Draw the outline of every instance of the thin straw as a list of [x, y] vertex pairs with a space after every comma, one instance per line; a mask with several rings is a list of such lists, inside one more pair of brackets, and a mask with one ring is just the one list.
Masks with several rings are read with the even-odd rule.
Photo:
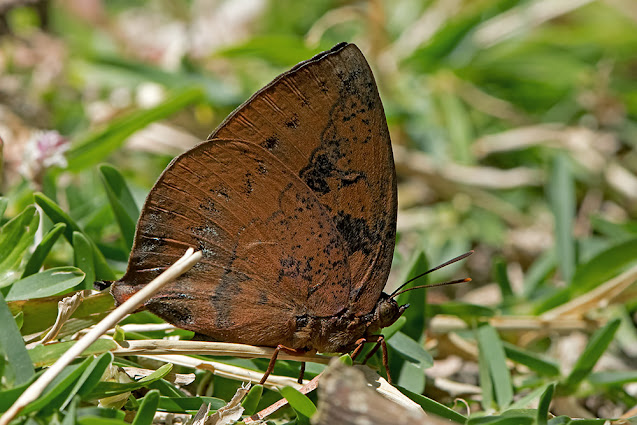
[[0, 418], [0, 425], [7, 425], [21, 410], [40, 396], [46, 386], [50, 384], [61, 371], [83, 352], [104, 333], [114, 326], [128, 314], [136, 309], [167, 283], [171, 282], [194, 266], [201, 258], [202, 254], [189, 248], [181, 259], [176, 262], [158, 277], [145, 286], [107, 316], [90, 331], [70, 348], [29, 387], [24, 392]]

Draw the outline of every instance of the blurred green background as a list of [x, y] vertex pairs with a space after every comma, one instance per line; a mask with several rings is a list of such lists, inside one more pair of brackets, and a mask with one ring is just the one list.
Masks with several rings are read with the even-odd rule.
[[[340, 41], [354, 42], [363, 50], [374, 70], [387, 112], [401, 184], [399, 229], [405, 238], [399, 253], [407, 254], [422, 246], [435, 262], [471, 246], [480, 248], [473, 262], [485, 266], [478, 280], [489, 278], [488, 259], [495, 253], [504, 254], [525, 270], [540, 253], [561, 242], [559, 256], [566, 256], [562, 278], [569, 280], [577, 256], [587, 254], [589, 243], [578, 247], [571, 238], [598, 240], [597, 236], [627, 229], [635, 215], [637, 192], [635, 145], [637, 102], [635, 68], [637, 6], [632, 1], [499, 1], [299, 2], [273, 1], [112, 2], [70, 1], [46, 2], [44, 12], [36, 7], [6, 7], [2, 42], [0, 89], [5, 162], [3, 192], [24, 201], [10, 204], [18, 210], [29, 201], [29, 191], [35, 188], [66, 205], [75, 219], [91, 222], [105, 204], [104, 192], [91, 185], [98, 162], [112, 162], [126, 176], [140, 202], [169, 159], [206, 137], [231, 110], [279, 73]], [[35, 129], [56, 130], [71, 142], [66, 156], [71, 173], [46, 174], [49, 163], [55, 163], [55, 149], [37, 154], [29, 143]], [[574, 223], [564, 223], [574, 236], [556, 233], [555, 208], [549, 195], [552, 186]], [[558, 187], [556, 157], [567, 170], [573, 187]], [[105, 242], [109, 234], [94, 235]], [[154, 115], [142, 113], [158, 107]]]
[[[128, 209], [128, 231], [109, 200], [98, 164], [111, 163], [124, 177], [138, 208], [157, 177], [173, 157], [205, 139], [226, 115], [274, 77], [299, 62], [342, 41], [356, 43], [368, 59], [376, 77], [389, 123], [399, 181], [398, 243], [389, 288], [417, 272], [473, 248], [477, 252], [465, 262], [438, 273], [436, 280], [469, 275], [475, 283], [434, 292], [429, 298], [442, 303], [452, 298], [467, 305], [432, 308], [428, 315], [441, 314], [483, 320], [484, 311], [471, 310], [468, 305], [492, 307], [491, 313], [508, 317], [527, 316], [538, 325], [537, 335], [515, 328], [504, 340], [563, 360], [557, 350], [561, 340], [538, 330], [544, 322], [571, 319], [600, 325], [618, 317], [623, 324], [615, 358], [624, 368], [634, 367], [635, 343], [637, 224], [637, 1], [535, 0], [266, 1], [130, 1], [62, 0], [0, 2], [0, 137], [3, 142], [2, 194], [6, 199], [3, 224], [33, 203], [33, 192], [40, 192], [61, 207], [96, 246], [115, 276], [125, 270], [136, 209]], [[60, 239], [38, 267], [80, 265], [71, 245]], [[587, 406], [591, 415], [616, 415], [635, 401], [635, 394], [616, 386], [608, 410]], [[25, 247], [23, 260], [5, 262], [3, 285], [9, 285], [22, 275], [30, 254]], [[58, 221], [45, 214], [36, 242]], [[401, 383], [421, 393], [425, 384], [404, 379]], [[424, 344], [423, 326], [417, 325], [411, 338]], [[582, 328], [565, 326], [566, 333], [586, 330], [584, 340], [597, 325]], [[108, 279], [99, 270], [91, 279]], [[439, 357], [445, 357], [444, 344], [437, 348]]]

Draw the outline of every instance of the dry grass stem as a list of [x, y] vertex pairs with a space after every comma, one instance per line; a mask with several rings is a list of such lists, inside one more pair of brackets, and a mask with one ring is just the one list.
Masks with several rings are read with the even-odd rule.
[[[171, 372], [163, 378], [169, 382], [173, 383], [177, 385], [188, 385], [192, 383], [196, 378], [195, 373], [182, 374]], [[121, 367], [131, 379], [137, 380], [150, 375], [155, 372], [155, 370], [139, 368], [137, 367]]]
[[408, 150], [401, 146], [397, 146], [393, 148], [397, 168], [407, 174], [423, 177], [427, 180], [436, 179], [444, 179], [450, 183], [471, 186], [486, 189], [511, 189], [526, 186], [535, 186], [543, 184], [543, 177], [541, 172], [529, 168], [519, 167], [504, 170], [490, 167], [468, 166], [457, 164], [447, 163], [442, 167], [436, 164], [435, 160], [425, 153]]
[[[594, 320], [568, 317], [562, 317], [510, 316], [502, 316], [489, 319], [490, 325], [500, 331], [512, 331], [516, 332], [531, 331], [542, 331], [567, 334], [576, 331], [590, 331], [598, 328], [602, 324]], [[456, 316], [444, 315], [437, 315], [430, 321], [430, 332], [437, 334], [443, 334], [462, 330], [469, 329], [469, 325], [463, 320]]]
[[[223, 363], [198, 359], [184, 355], [137, 354], [138, 356], [186, 367], [207, 370], [217, 375], [225, 378], [258, 384], [264, 373], [256, 371], [251, 371], [240, 367], [224, 364]], [[298, 390], [302, 387], [295, 378], [275, 375], [270, 375], [264, 385], [266, 388], [273, 389], [281, 388], [285, 386], [290, 386]]]
[[478, 27], [473, 38], [476, 43], [484, 48], [492, 46], [518, 34], [522, 30], [528, 30], [538, 26], [550, 20], [568, 13], [593, 1], [594, 0], [563, 0], [559, 1], [549, 0], [539, 0], [532, 2], [523, 4], [497, 16], [485, 22]]
[[61, 301], [58, 302], [58, 314], [55, 322], [51, 329], [47, 333], [40, 342], [42, 345], [56, 338], [63, 326], [83, 301], [84, 297], [88, 295], [91, 291], [79, 291], [72, 296], [66, 297]]
[[201, 259], [201, 253], [189, 248], [185, 255], [159, 276], [148, 284], [119, 307], [114, 310], [88, 333], [79, 340], [68, 350], [31, 385], [26, 389], [16, 401], [0, 418], [0, 425], [7, 425], [26, 406], [37, 399], [48, 385], [57, 377], [60, 372], [109, 329], [131, 312], [135, 310], [146, 300], [162, 287], [190, 269]]
[[541, 320], [546, 322], [553, 321], [559, 322], [567, 320], [574, 317], [584, 317], [593, 310], [603, 309], [614, 303], [624, 304], [633, 295], [629, 295], [631, 289], [637, 281], [637, 266], [634, 266], [621, 274], [611, 279], [594, 289], [589, 291], [578, 297], [573, 299], [567, 303], [546, 312], [541, 316]]
[[[228, 356], [242, 358], [263, 358], [270, 359], [274, 353], [274, 349], [269, 347], [264, 347], [233, 343], [198, 341], [164, 340], [126, 340], [118, 343], [121, 347], [113, 352], [117, 355], [143, 355], [170, 354], [189, 355], [187, 354], [222, 356]], [[282, 352], [277, 357], [281, 360], [306, 361], [327, 364], [332, 357], [318, 354], [292, 355]]]

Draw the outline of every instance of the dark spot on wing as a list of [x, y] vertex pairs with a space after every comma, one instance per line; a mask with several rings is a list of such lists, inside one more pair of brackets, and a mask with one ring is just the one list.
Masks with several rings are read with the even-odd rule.
[[269, 137], [260, 145], [264, 148], [270, 151], [271, 151], [277, 148], [280, 142], [278, 136], [274, 135], [273, 135]]
[[[365, 255], [369, 255], [373, 250], [375, 245], [382, 242], [381, 237], [376, 229], [370, 227], [366, 220], [362, 218], [353, 217], [352, 215], [341, 210], [338, 213], [335, 218], [336, 227], [345, 240], [347, 245], [350, 256], [353, 252], [362, 251]], [[383, 228], [382, 223], [378, 228]]]
[[217, 208], [214, 201], [210, 198], [206, 198], [205, 200], [200, 203], [199, 208], [207, 213], [205, 214], [210, 217], [216, 216], [221, 212]]
[[249, 171], [247, 171], [244, 176], [243, 189], [244, 194], [249, 195], [253, 190], [253, 186], [254, 182], [252, 177], [252, 173]]
[[292, 129], [296, 129], [299, 125], [299, 119], [297, 114], [294, 114], [290, 119], [285, 122], [286, 127]]
[[267, 167], [266, 167], [264, 162], [260, 160], [257, 160], [257, 171], [260, 175], [264, 175], [268, 173]]
[[250, 280], [250, 277], [243, 273], [234, 269], [234, 263], [237, 258], [237, 244], [240, 234], [246, 228], [242, 228], [236, 236], [235, 244], [227, 261], [224, 267], [224, 272], [217, 286], [213, 295], [211, 295], [209, 300], [216, 313], [215, 318], [215, 325], [220, 329], [224, 329], [235, 325], [235, 323], [230, 319], [233, 304], [236, 298], [241, 296], [241, 283]]
[[210, 188], [210, 192], [214, 194], [214, 196], [215, 194], [217, 199], [221, 199], [227, 202], [230, 201], [229, 188], [224, 184], [219, 182], [214, 186]]
[[179, 302], [170, 298], [166, 299], [151, 299], [146, 305], [148, 310], [172, 324], [179, 327], [187, 327], [193, 324], [193, 315], [190, 309], [186, 306], [184, 302]]

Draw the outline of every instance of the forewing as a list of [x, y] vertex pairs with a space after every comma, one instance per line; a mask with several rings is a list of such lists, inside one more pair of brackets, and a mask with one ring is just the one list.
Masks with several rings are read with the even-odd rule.
[[286, 344], [296, 317], [301, 315], [330, 316], [346, 308], [350, 291], [349, 269], [340, 234], [313, 192], [294, 174], [268, 151], [257, 145], [237, 140], [213, 140], [205, 142], [175, 159], [163, 173], [148, 196], [138, 223], [134, 245], [125, 276], [113, 286], [112, 293], [120, 303], [172, 264], [191, 246], [203, 253], [203, 259], [192, 269], [147, 302], [147, 308], [174, 324], [220, 340], [265, 345]]
[[258, 92], [224, 121], [210, 137], [233, 138], [251, 141], [265, 148], [290, 168], [316, 195], [327, 211], [345, 244], [352, 277], [351, 310], [360, 315], [370, 312], [378, 300], [388, 277], [395, 241], [397, 202], [395, 173], [390, 140], [383, 108], [372, 73], [364, 57], [355, 45], [341, 44], [331, 50], [298, 65]]

